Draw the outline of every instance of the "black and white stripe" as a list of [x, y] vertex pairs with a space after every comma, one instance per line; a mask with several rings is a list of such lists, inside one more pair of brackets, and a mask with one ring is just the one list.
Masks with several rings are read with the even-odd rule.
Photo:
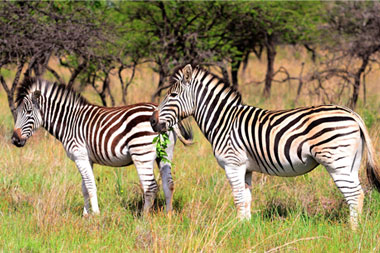
[[165, 131], [181, 119], [189, 116], [193, 116], [199, 127], [211, 144], [217, 161], [225, 170], [233, 191], [235, 202], [242, 217], [250, 217], [251, 195], [250, 191], [252, 171], [283, 177], [298, 176], [311, 171], [319, 164], [324, 165], [340, 190], [343, 194], [350, 208], [351, 221], [354, 227], [357, 223], [357, 213], [361, 212], [364, 194], [359, 181], [358, 174], [364, 146], [367, 146], [369, 157], [368, 173], [375, 186], [380, 190], [380, 172], [375, 168], [374, 155], [374, 150], [366, 128], [360, 116], [348, 108], [334, 105], [324, 105], [290, 110], [270, 111], [242, 104], [240, 95], [216, 76], [200, 68], [193, 68], [189, 64], [175, 72], [172, 78], [173, 84], [169, 90], [167, 95], [152, 116], [151, 123], [155, 131]]
[[[152, 130], [149, 120], [152, 113], [156, 108], [155, 104], [145, 103], [119, 107], [103, 107], [91, 104], [78, 94], [64, 86], [37, 79], [26, 79], [18, 91], [16, 121], [12, 141], [17, 146], [21, 147], [37, 128], [42, 126], [60, 141], [61, 141], [70, 159], [75, 162], [82, 177], [82, 189], [85, 201], [84, 214], [88, 214], [91, 206], [94, 213], [99, 213], [93, 169], [93, 163], [117, 167], [135, 164], [143, 188], [145, 201], [144, 210], [148, 211], [153, 203], [158, 188], [153, 171], [154, 162], [157, 158], [155, 146], [152, 141], [157, 134]], [[162, 162], [157, 159], [161, 173], [167, 205], [167, 210], [171, 210], [172, 206], [173, 183], [170, 164]], [[174, 129], [177, 135], [172, 131], [168, 134], [171, 142], [167, 149], [168, 159], [172, 159], [174, 146], [177, 136], [187, 144], [191, 139], [191, 129], [176, 125]]]

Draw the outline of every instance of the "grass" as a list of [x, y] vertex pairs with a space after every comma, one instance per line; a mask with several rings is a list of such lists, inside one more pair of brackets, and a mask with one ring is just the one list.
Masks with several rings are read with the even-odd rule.
[[[164, 212], [164, 195], [160, 192], [152, 213], [145, 216], [141, 216], [142, 195], [136, 171], [133, 166], [125, 168], [113, 168], [94, 165], [101, 215], [82, 218], [83, 200], [81, 190], [81, 179], [73, 162], [68, 159], [60, 143], [47, 134], [46, 130], [39, 130], [21, 150], [9, 143], [13, 122], [8, 108], [5, 94], [1, 90], [0, 98], [0, 177], [0, 251], [8, 252], [19, 251], [35, 252], [72, 251], [126, 252], [130, 251], [173, 252], [181, 251], [222, 252], [306, 252], [380, 252], [380, 193], [367, 191], [360, 227], [356, 232], [350, 231], [348, 209], [340, 193], [323, 167], [319, 167], [307, 175], [294, 178], [281, 178], [255, 174], [253, 180], [252, 201], [252, 220], [243, 222], [238, 222], [230, 187], [223, 171], [217, 164], [209, 144], [195, 126], [195, 145], [187, 147], [177, 143], [175, 152], [173, 174], [175, 182], [174, 211], [170, 216]], [[377, 76], [369, 77], [367, 105], [359, 104], [357, 111], [362, 115], [370, 129], [377, 152], [380, 150], [379, 89], [376, 85]], [[261, 87], [242, 85], [241, 89], [245, 102], [272, 109], [291, 108], [295, 89], [275, 89], [270, 100], [265, 101], [260, 98]], [[136, 83], [127, 99], [132, 103], [151, 99], [142, 91], [144, 70], [139, 70]], [[296, 104], [301, 105], [312, 104], [315, 99], [305, 96]], [[360, 176], [364, 187], [368, 189], [363, 167]], [[87, 89], [84, 93], [92, 102], [93, 92]], [[249, 69], [245, 74], [247, 79], [256, 77]], [[259, 69], [261, 62], [249, 62]], [[283, 62], [290, 65], [294, 62]]]

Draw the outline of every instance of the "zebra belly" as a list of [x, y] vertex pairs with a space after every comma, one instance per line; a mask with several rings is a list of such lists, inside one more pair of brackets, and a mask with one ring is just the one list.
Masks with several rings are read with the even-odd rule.
[[131, 156], [129, 152], [125, 152], [127, 153], [117, 156], [112, 156], [108, 158], [110, 159], [101, 159], [97, 158], [92, 155], [90, 155], [91, 160], [95, 163], [97, 164], [114, 167], [120, 167], [127, 166], [133, 164], [133, 162]]
[[312, 157], [309, 157], [304, 160], [304, 163], [300, 161], [296, 162], [291, 165], [288, 163], [282, 163], [281, 166], [276, 163], [272, 164], [268, 164], [263, 161], [264, 165], [262, 164], [258, 165], [254, 159], [250, 157], [249, 161], [247, 163], [247, 170], [252, 171], [258, 172], [269, 175], [284, 177], [292, 177], [302, 175], [307, 173], [311, 171], [319, 165]]

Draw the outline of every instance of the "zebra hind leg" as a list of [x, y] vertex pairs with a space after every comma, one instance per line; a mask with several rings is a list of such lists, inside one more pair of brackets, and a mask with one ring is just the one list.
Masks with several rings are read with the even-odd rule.
[[360, 217], [362, 210], [364, 197], [364, 193], [361, 186], [357, 173], [346, 174], [334, 173], [330, 173], [335, 183], [338, 188], [342, 193], [349, 207], [350, 215], [350, 223], [353, 230], [357, 229], [358, 223], [358, 218]]
[[350, 222], [352, 230], [356, 230], [358, 226], [358, 220], [362, 212], [363, 203], [364, 197], [364, 193], [361, 186], [359, 179], [358, 173], [362, 159], [362, 155], [363, 147], [361, 142], [357, 149], [353, 151], [353, 155], [351, 152], [339, 152], [339, 150], [333, 153], [325, 154], [323, 158], [319, 157], [319, 162], [326, 167], [334, 182], [343, 195], [349, 207], [350, 215]]

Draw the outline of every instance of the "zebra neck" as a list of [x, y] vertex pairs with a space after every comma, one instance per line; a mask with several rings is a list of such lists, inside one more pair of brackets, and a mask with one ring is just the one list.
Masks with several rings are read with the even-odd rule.
[[[241, 98], [239, 94], [229, 88], [224, 89], [212, 89], [207, 96], [202, 96], [205, 98], [198, 100], [194, 115], [193, 115], [199, 127], [205, 136], [211, 143], [214, 147], [215, 142], [220, 138], [224, 136], [228, 133], [231, 128], [234, 117], [235, 119], [236, 112], [238, 107], [237, 106], [241, 104]], [[202, 97], [198, 95], [197, 97]]]
[[72, 136], [72, 130], [76, 128], [76, 123], [84, 120], [80, 118], [84, 116], [82, 112], [85, 108], [91, 107], [95, 107], [94, 105], [86, 104], [81, 103], [72, 99], [68, 97], [64, 97], [66, 98], [59, 101], [53, 101], [48, 99], [42, 106], [43, 120], [43, 127], [51, 134], [56, 138], [63, 143]]

